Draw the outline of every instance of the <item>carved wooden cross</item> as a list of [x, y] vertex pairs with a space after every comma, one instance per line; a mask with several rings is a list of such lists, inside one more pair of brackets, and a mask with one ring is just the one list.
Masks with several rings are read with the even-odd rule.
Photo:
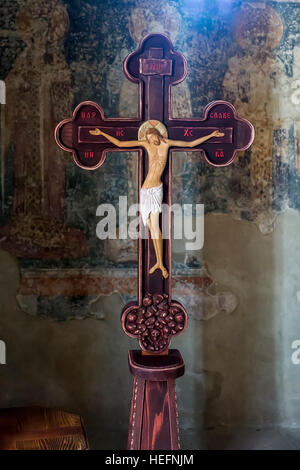
[[[225, 134], [223, 138], [212, 138], [196, 147], [180, 150], [193, 151], [201, 150], [207, 162], [214, 166], [226, 166], [232, 162], [237, 152], [246, 149], [251, 145], [254, 135], [253, 126], [247, 120], [237, 117], [235, 109], [230, 103], [223, 101], [212, 102], [205, 109], [203, 118], [172, 118], [171, 88], [185, 79], [187, 72], [186, 60], [182, 54], [175, 52], [169, 38], [161, 34], [150, 34], [143, 39], [137, 51], [128, 55], [124, 62], [124, 72], [128, 79], [139, 85], [139, 114], [137, 118], [105, 118], [102, 108], [95, 103], [88, 101], [78, 104], [71, 119], [67, 119], [58, 124], [55, 131], [55, 140], [61, 148], [73, 153], [75, 163], [84, 169], [93, 170], [101, 166], [104, 162], [107, 152], [116, 151], [137, 151], [137, 147], [122, 149], [107, 141], [106, 137], [92, 135], [88, 132], [96, 127], [122, 141], [138, 140], [138, 131], [143, 122], [150, 120], [160, 121], [167, 127], [169, 139], [191, 141], [219, 129]], [[130, 352], [129, 359], [131, 370], [135, 376], [135, 385], [141, 394], [145, 393], [146, 385], [139, 382], [140, 379], [162, 382], [158, 369], [165, 371], [165, 380], [173, 379], [183, 374], [184, 364], [177, 350], [170, 350], [168, 356], [161, 354], [167, 351], [171, 338], [182, 333], [187, 325], [187, 315], [183, 306], [178, 302], [172, 300], [171, 287], [171, 216], [169, 216], [168, 238], [163, 241], [164, 263], [170, 275], [164, 280], [159, 269], [150, 275], [149, 268], [155, 263], [155, 255], [151, 237], [139, 240], [138, 267], [138, 300], [125, 305], [122, 314], [122, 327], [127, 335], [137, 338], [140, 346], [150, 357], [143, 357], [135, 351]], [[141, 437], [141, 427], [138, 433], [134, 434], [136, 426], [132, 409], [129, 448], [161, 448], [153, 446], [153, 436]], [[171, 207], [172, 173], [172, 152], [177, 149], [172, 147], [163, 176], [164, 202]], [[142, 146], [139, 150], [139, 189], [147, 172], [147, 157]], [[173, 429], [170, 436], [169, 448], [178, 448], [176, 433]], [[163, 397], [168, 393], [161, 388], [155, 395]], [[146, 419], [142, 407], [139, 417], [141, 421]], [[151, 426], [155, 429], [155, 421], [151, 420]], [[149, 375], [144, 372], [148, 366]], [[169, 422], [172, 414], [169, 409]], [[156, 368], [156, 375], [151, 373]], [[160, 360], [154, 359], [155, 354]], [[175, 391], [168, 391], [169, 395]]]

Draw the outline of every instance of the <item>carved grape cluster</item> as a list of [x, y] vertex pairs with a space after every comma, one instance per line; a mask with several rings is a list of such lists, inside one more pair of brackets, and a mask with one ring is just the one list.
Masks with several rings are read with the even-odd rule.
[[147, 294], [143, 299], [142, 306], [131, 305], [123, 310], [124, 319], [123, 322], [123, 327], [126, 333], [132, 337], [138, 337], [141, 348], [150, 352], [161, 352], [168, 348], [171, 337], [179, 334], [185, 329], [187, 316], [185, 311], [181, 305], [177, 302], [168, 303], [168, 294]]

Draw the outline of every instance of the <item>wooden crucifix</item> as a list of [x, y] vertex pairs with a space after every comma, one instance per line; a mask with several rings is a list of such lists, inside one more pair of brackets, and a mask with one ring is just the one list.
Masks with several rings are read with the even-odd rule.
[[180, 303], [171, 298], [171, 211], [168, 216], [168, 230], [165, 239], [161, 237], [159, 218], [162, 201], [171, 207], [172, 178], [172, 152], [180, 148], [187, 151], [200, 150], [208, 163], [214, 166], [226, 166], [232, 163], [237, 152], [248, 148], [254, 139], [254, 129], [250, 122], [237, 116], [235, 109], [230, 103], [223, 101], [212, 102], [205, 109], [203, 118], [172, 118], [171, 88], [185, 79], [187, 71], [186, 61], [183, 55], [174, 51], [170, 38], [161, 34], [150, 34], [141, 41], [138, 50], [128, 55], [124, 62], [124, 72], [127, 78], [139, 85], [139, 114], [137, 118], [105, 118], [102, 108], [94, 102], [86, 101], [77, 106], [72, 117], [59, 123], [55, 130], [55, 140], [62, 149], [73, 153], [75, 163], [84, 169], [93, 170], [103, 165], [107, 152], [124, 150], [139, 151], [139, 185], [140, 223], [149, 226], [148, 237], [139, 237], [138, 262], [138, 297], [136, 302], [131, 302], [124, 307], [121, 316], [122, 328], [128, 336], [138, 339], [141, 350], [129, 351], [129, 366], [134, 379], [128, 438], [128, 448], [133, 450], [144, 449], [179, 449], [178, 417], [175, 390], [175, 379], [184, 374], [184, 362], [178, 350], [168, 348], [171, 338], [182, 333], [187, 328], [187, 313]]

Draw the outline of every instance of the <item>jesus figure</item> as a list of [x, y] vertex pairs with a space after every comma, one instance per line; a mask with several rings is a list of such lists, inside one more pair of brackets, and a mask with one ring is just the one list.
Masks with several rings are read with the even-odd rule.
[[88, 132], [93, 135], [102, 135], [108, 140], [118, 147], [124, 148], [127, 147], [142, 147], [146, 149], [149, 159], [148, 172], [140, 191], [140, 211], [144, 225], [147, 225], [150, 231], [156, 255], [156, 262], [149, 271], [150, 275], [160, 268], [163, 278], [168, 278], [168, 272], [163, 263], [163, 250], [162, 235], [159, 223], [159, 215], [162, 210], [163, 188], [161, 179], [167, 160], [169, 148], [173, 146], [189, 148], [194, 147], [204, 142], [213, 137], [223, 137], [225, 134], [217, 130], [206, 136], [204, 136], [192, 141], [171, 140], [165, 137], [159, 132], [157, 128], [151, 127], [146, 131], [145, 140], [121, 141], [97, 128]]

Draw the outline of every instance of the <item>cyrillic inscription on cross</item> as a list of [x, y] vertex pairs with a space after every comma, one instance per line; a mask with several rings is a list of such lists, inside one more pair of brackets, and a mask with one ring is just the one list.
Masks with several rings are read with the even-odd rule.
[[[244, 119], [237, 117], [234, 107], [230, 103], [223, 101], [212, 102], [205, 109], [203, 119], [172, 118], [171, 87], [185, 79], [187, 71], [186, 61], [183, 55], [174, 51], [171, 42], [165, 35], [151, 34], [144, 38], [138, 50], [127, 57], [124, 62], [124, 71], [128, 79], [139, 84], [139, 116], [135, 118], [105, 118], [102, 108], [95, 103], [88, 101], [82, 103], [77, 106], [71, 119], [64, 120], [56, 127], [55, 136], [58, 145], [65, 150], [73, 152], [75, 163], [84, 169], [93, 170], [101, 166], [104, 162], [107, 152], [122, 150], [139, 150], [139, 185], [146, 189], [153, 188], [160, 178], [149, 177], [149, 160], [150, 140], [155, 147], [155, 136], [146, 136], [147, 130], [139, 134], [142, 125], [152, 127], [161, 133], [162, 139], [159, 147], [169, 158], [156, 158], [164, 168], [162, 179], [163, 201], [171, 206], [171, 161], [172, 151], [179, 147], [189, 151], [201, 150], [208, 163], [215, 166], [226, 166], [232, 162], [237, 151], [246, 149], [251, 145], [254, 133], [252, 125]], [[135, 323], [128, 320], [128, 314], [141, 308], [147, 294], [158, 294], [167, 296], [169, 308], [173, 305], [171, 298], [171, 237], [162, 241], [160, 247], [148, 222], [152, 239], [140, 240], [139, 247], [139, 266], [138, 301], [136, 305], [125, 308], [123, 316], [123, 328], [128, 335], [138, 337], [141, 348], [156, 353], [167, 349], [171, 336], [179, 334], [186, 327], [186, 314], [183, 308], [176, 304], [184, 320], [173, 328], [158, 329], [161, 333], [150, 340], [142, 328], [135, 328]], [[159, 250], [162, 257], [160, 270], [158, 256]], [[150, 270], [157, 265], [158, 269]]]

